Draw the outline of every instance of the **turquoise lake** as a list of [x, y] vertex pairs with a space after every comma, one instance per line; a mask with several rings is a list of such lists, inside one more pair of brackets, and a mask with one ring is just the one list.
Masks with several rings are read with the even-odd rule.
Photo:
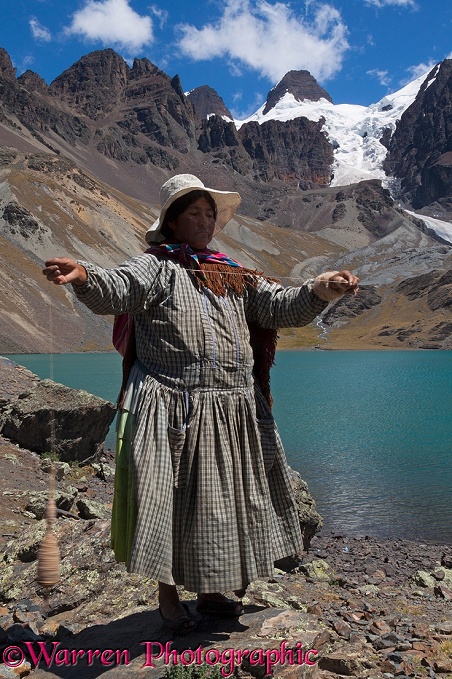
[[[452, 351], [282, 351], [277, 353], [272, 379], [275, 417], [285, 446], [289, 463], [308, 483], [324, 521], [326, 529], [346, 534], [404, 538], [452, 544]], [[84, 389], [115, 402], [121, 379], [121, 360], [117, 353], [8, 356], [42, 377], [50, 377], [69, 386]], [[115, 447], [112, 431], [106, 442], [109, 447]]]

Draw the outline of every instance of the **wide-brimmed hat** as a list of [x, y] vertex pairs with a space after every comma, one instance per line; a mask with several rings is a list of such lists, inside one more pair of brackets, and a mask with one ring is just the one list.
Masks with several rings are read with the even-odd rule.
[[221, 191], [207, 187], [203, 183], [200, 179], [193, 175], [189, 174], [178, 174], [166, 181], [161, 188], [160, 195], [161, 212], [159, 217], [146, 232], [145, 239], [147, 243], [160, 242], [165, 239], [161, 232], [166, 213], [171, 204], [180, 197], [195, 190], [200, 190], [207, 191], [212, 197], [215, 202], [217, 209], [217, 216], [215, 226], [215, 233], [219, 232], [229, 221], [233, 216], [241, 201], [241, 197], [239, 193], [227, 191]]

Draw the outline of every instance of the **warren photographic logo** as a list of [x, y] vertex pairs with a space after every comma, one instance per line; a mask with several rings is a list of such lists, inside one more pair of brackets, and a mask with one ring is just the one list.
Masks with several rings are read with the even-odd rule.
[[[229, 648], [221, 650], [199, 646], [194, 650], [189, 648], [178, 651], [172, 648], [173, 641], [169, 641], [164, 645], [156, 641], [143, 641], [145, 661], [140, 668], [155, 668], [163, 664], [167, 666], [201, 666], [220, 667], [222, 676], [227, 677], [233, 674], [234, 670], [243, 663], [264, 668], [266, 676], [271, 674], [275, 665], [300, 665], [313, 666], [318, 662], [318, 652], [314, 649], [304, 650], [301, 642], [291, 643], [283, 641], [278, 648], [235, 649]], [[34, 669], [39, 666], [52, 667], [85, 665], [90, 666], [97, 664], [106, 667], [131, 664], [129, 649], [70, 649], [61, 647], [61, 642], [27, 642], [20, 645], [10, 645], [3, 650], [1, 659], [5, 665], [12, 668], [19, 667], [30, 659]]]

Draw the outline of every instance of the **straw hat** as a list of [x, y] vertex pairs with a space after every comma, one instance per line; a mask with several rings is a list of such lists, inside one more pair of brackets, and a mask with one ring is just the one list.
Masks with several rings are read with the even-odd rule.
[[232, 217], [240, 204], [241, 198], [239, 193], [212, 189], [205, 186], [202, 181], [195, 176], [190, 174], [178, 174], [165, 182], [161, 188], [160, 195], [161, 212], [159, 217], [147, 231], [145, 237], [146, 242], [150, 243], [161, 242], [164, 238], [161, 233], [161, 229], [168, 209], [175, 200], [188, 193], [194, 190], [202, 190], [206, 191], [211, 195], [215, 202], [217, 207], [217, 217], [215, 227], [215, 233], [219, 232], [228, 222]]

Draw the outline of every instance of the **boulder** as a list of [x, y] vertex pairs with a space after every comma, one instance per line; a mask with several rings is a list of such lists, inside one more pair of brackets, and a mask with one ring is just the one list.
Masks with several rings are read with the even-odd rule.
[[335, 579], [335, 575], [328, 563], [322, 559], [313, 559], [313, 560], [300, 566], [300, 570], [308, 577], [317, 582], [329, 582]]
[[289, 469], [292, 489], [294, 493], [303, 541], [303, 546], [305, 550], [309, 549], [310, 543], [312, 538], [318, 530], [322, 527], [323, 523], [322, 518], [316, 509], [316, 505], [314, 500], [310, 494], [307, 484], [301, 477], [300, 473], [290, 468]]
[[0, 358], [0, 434], [18, 445], [39, 454], [52, 453], [63, 461], [75, 460], [82, 461], [95, 454], [105, 439], [110, 425], [115, 415], [115, 408], [114, 404], [82, 390], [75, 390], [47, 379], [43, 380], [24, 368], [5, 358]]

